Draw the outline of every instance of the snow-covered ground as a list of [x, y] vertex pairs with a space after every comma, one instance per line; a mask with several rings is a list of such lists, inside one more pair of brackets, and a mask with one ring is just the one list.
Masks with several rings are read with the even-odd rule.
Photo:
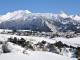
[[59, 37], [58, 39], [58, 37], [56, 38], [50, 39], [46, 37], [35, 37], [27, 36], [23, 36], [11, 35], [4, 34], [0, 34], [0, 41], [7, 41], [7, 38], [13, 37], [12, 38], [16, 37], [20, 39], [21, 38], [23, 38], [28, 41], [29, 40], [31, 40], [35, 43], [43, 41], [42, 40], [46, 41], [50, 43], [55, 43], [56, 41], [60, 41], [69, 45], [75, 46], [76, 47], [80, 46], [80, 37], [72, 38], [68, 38], [70, 39], [66, 38]]
[[0, 34], [0, 39], [1, 37], [0, 41], [6, 41], [8, 40], [6, 39], [11, 37], [12, 38], [16, 37], [20, 39], [21, 38], [23, 38], [28, 41], [29, 40], [30, 40], [36, 43], [37, 42], [41, 42], [42, 40], [52, 43], [57, 42], [54, 40], [50, 39], [46, 37], [47, 38], [43, 37], [35, 37], [27, 36], [23, 36], [11, 35], [4, 34]]
[[60, 41], [69, 45], [75, 46], [76, 47], [80, 46], [80, 37], [72, 38], [67, 39], [69, 38], [63, 38], [59, 37], [61, 38], [55, 38], [56, 41]]
[[[15, 45], [12, 43], [8, 42], [7, 45], [8, 49], [12, 51], [13, 52], [8, 53], [4, 53], [0, 54], [0, 59], [3, 60], [78, 60], [75, 58], [71, 57], [71, 54], [74, 54], [69, 51], [67, 54], [68, 56], [69, 57], [65, 56], [65, 54], [66, 52], [65, 51], [67, 50], [64, 50], [66, 48], [63, 48], [63, 53], [64, 51], [65, 53], [63, 55], [61, 55], [49, 52], [35, 51], [30, 51], [26, 50], [26, 52], [24, 52], [29, 54], [24, 54], [22, 53], [25, 49], [15, 44]], [[16, 37], [20, 39], [21, 38], [23, 38], [27, 41], [31, 40], [31, 42], [32, 40], [34, 44], [35, 43], [43, 41], [43, 40], [48, 42], [51, 43], [55, 43], [57, 41], [62, 41], [62, 42], [67, 44], [70, 45], [77, 47], [80, 46], [80, 40], [79, 42], [80, 37], [72, 38], [66, 39], [68, 38], [60, 38], [62, 37], [50, 39], [46, 37], [38, 37], [24, 36], [10, 35], [4, 34], [0, 34], [0, 41], [4, 41], [3, 42], [8, 40], [6, 39], [12, 37], [12, 38]], [[0, 50], [2, 49], [1, 47]], [[2, 46], [1, 44], [0, 46]]]
[[34, 51], [36, 52], [31, 52], [31, 54], [29, 55], [24, 54], [17, 52], [15, 52], [3, 54], [0, 55], [0, 59], [3, 60], [78, 60], [74, 58], [70, 58], [56, 54], [48, 52]]

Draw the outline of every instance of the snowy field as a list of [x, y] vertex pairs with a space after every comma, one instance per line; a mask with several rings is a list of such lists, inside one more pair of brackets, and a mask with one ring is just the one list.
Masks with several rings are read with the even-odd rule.
[[11, 38], [9, 37], [13, 38], [16, 37], [20, 39], [21, 38], [23, 38], [28, 41], [29, 40], [33, 40], [34, 44], [35, 43], [39, 42], [43, 40], [48, 42], [51, 43], [55, 43], [56, 41], [60, 41], [69, 45], [75, 46], [76, 47], [80, 46], [80, 37], [74, 38], [63, 38], [59, 37], [58, 39], [58, 37], [56, 38], [50, 39], [46, 37], [47, 38], [43, 37], [35, 37], [27, 36], [23, 36], [11, 35], [4, 34], [0, 34], [0, 41], [7, 41], [7, 38]]
[[58, 41], [62, 41], [62, 42], [67, 44], [70, 45], [77, 47], [80, 46], [80, 37], [75, 37], [77, 38], [68, 38], [70, 39], [66, 38], [55, 38], [54, 40]]
[[[25, 49], [21, 47], [16, 45], [14, 46], [13, 47], [12, 43], [8, 43], [7, 47], [8, 45], [8, 47], [12, 52], [10, 53], [6, 53], [0, 54], [0, 59], [3, 60], [78, 60], [76, 58], [72, 58], [70, 57], [64, 56], [57, 54], [49, 52], [35, 51], [26, 51], [30, 54], [26, 54], [20, 53]], [[80, 46], [80, 39], [79, 41], [80, 37], [75, 38], [71, 38], [67, 39], [68, 38], [63, 38], [59, 37], [61, 38], [56, 38], [50, 39], [46, 37], [47, 38], [43, 37], [38, 37], [24, 36], [10, 35], [4, 34], [0, 34], [0, 41], [4, 41], [3, 42], [8, 40], [6, 39], [12, 37], [12, 38], [16, 37], [20, 39], [21, 38], [23, 38], [27, 41], [31, 40], [32, 42], [33, 40], [33, 43], [41, 42], [42, 40], [46, 41], [50, 43], [55, 43], [57, 41], [62, 41], [62, 42], [67, 44], [70, 45], [77, 47]], [[0, 46], [1, 46], [1, 45], [0, 44]], [[1, 48], [0, 47], [0, 49], [1, 49]], [[11, 49], [12, 49], [13, 50], [11, 50]]]
[[56, 54], [48, 52], [34, 51], [36, 52], [31, 52], [31, 54], [30, 55], [26, 55], [18, 52], [14, 52], [0, 55], [0, 59], [3, 60], [78, 60], [74, 58], [70, 58]]

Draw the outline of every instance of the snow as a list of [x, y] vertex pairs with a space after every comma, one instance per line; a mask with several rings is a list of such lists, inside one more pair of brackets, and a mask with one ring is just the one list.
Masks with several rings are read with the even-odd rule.
[[8, 13], [4, 15], [0, 15], [0, 22], [8, 21], [12, 20], [16, 20], [21, 18], [25, 20], [26, 19], [32, 16], [33, 18], [42, 17], [49, 19], [54, 19], [52, 20], [58, 19], [59, 21], [59, 17], [67, 18], [70, 17], [72, 19], [80, 21], [78, 20], [80, 20], [80, 16], [76, 15], [75, 16], [73, 15], [69, 15], [69, 16], [64, 12], [61, 10], [58, 14], [48, 13], [32, 13], [28, 10], [17, 10], [19, 11], [9, 12]]
[[23, 38], [27, 40], [28, 42], [29, 40], [34, 42], [35, 43], [43, 41], [43, 40], [48, 42], [51, 43], [55, 43], [56, 41], [60, 41], [69, 45], [75, 46], [76, 47], [80, 46], [80, 37], [72, 38], [68, 38], [70, 39], [66, 38], [59, 37], [58, 39], [58, 37], [56, 38], [50, 39], [46, 37], [36, 37], [26, 36], [22, 36], [12, 35], [4, 34], [0, 34], [0, 39], [1, 37], [0, 41], [7, 41], [7, 38], [13, 37], [12, 38], [16, 37], [20, 39], [21, 38]]
[[0, 33], [5, 32], [3, 33], [12, 32], [12, 30], [4, 29], [0, 29]]
[[[17, 59], [22, 60], [22, 59], [25, 60], [35, 60], [33, 59], [38, 60], [54, 60], [52, 59], [57, 60], [78, 60], [74, 57], [75, 58], [72, 57], [74, 53], [69, 51], [70, 50], [65, 47], [62, 48], [63, 57], [62, 55], [61, 55], [49, 52], [35, 51], [30, 51], [26, 50], [25, 54], [23, 54], [23, 51], [26, 49], [22, 47], [17, 45], [10, 42], [7, 42], [6, 47], [7, 45], [7, 48], [12, 52], [8, 53], [4, 54], [4, 52], [2, 55], [3, 50], [2, 52], [2, 45], [0, 45], [0, 59], [3, 60], [19, 60]], [[67, 14], [62, 11], [58, 14], [46, 13], [31, 13], [30, 11], [26, 10], [18, 10], [20, 11], [8, 12], [7, 14], [3, 15], [0, 16], [0, 22], [2, 22], [10, 20], [14, 20], [23, 19], [23, 20], [27, 19], [32, 20], [37, 18], [40, 17], [42, 18], [42, 22], [43, 25], [45, 21], [43, 20], [46, 20], [46, 23], [49, 28], [54, 31], [56, 31], [56, 26], [54, 26], [50, 23], [48, 23], [47, 19], [49, 19], [51, 23], [51, 20], [58, 21], [56, 20], [60, 20], [60, 18], [66, 18], [70, 17], [70, 18], [75, 20], [78, 21], [80, 20], [80, 16], [77, 15], [73, 16], [75, 15], [67, 16]], [[60, 41], [66, 44], [71, 45], [76, 47], [80, 46], [80, 37], [72, 38], [65, 38], [59, 37], [58, 39], [58, 37], [51, 39], [50, 39], [47, 37], [38, 37], [24, 36], [11, 35], [7, 34], [0, 34], [0, 41], [4, 41], [3, 42], [7, 41], [8, 38], [12, 37], [12, 38], [16, 37], [20, 39], [20, 38], [24, 38], [26, 41], [30, 41], [34, 43], [35, 44], [44, 40], [45, 41], [49, 43], [55, 43], [56, 41]], [[12, 32], [13, 31], [9, 30], [0, 29], [0, 32], [4, 32], [2, 31], [8, 32], [8, 31]], [[22, 30], [25, 31], [27, 30]], [[43, 19], [42, 17], [44, 17]], [[30, 18], [32, 19], [29, 19]], [[26, 54], [27, 53], [29, 54]]]
[[[62, 28], [64, 29], [62, 30], [66, 30], [69, 26], [67, 25], [74, 26], [74, 24], [75, 24], [79, 23], [75, 21], [80, 21], [80, 16], [77, 15], [73, 16], [75, 15], [70, 15], [68, 16], [65, 12], [61, 11], [59, 11], [61, 12], [57, 14], [49, 13], [31, 13], [30, 11], [26, 10], [17, 10], [19, 11], [9, 12], [7, 14], [3, 15], [0, 16], [0, 23], [2, 22], [6, 22], [4, 25], [6, 25], [6, 27], [5, 27], [4, 26], [0, 28], [7, 28], [9, 29], [11, 25], [12, 27], [14, 23], [15, 26], [13, 27], [16, 28], [16, 25], [18, 29], [21, 29], [26, 26], [27, 27], [29, 28], [27, 29], [34, 29], [36, 28], [32, 26], [35, 25], [36, 27], [37, 28], [41, 30], [41, 29], [45, 30], [46, 29], [49, 29], [49, 27], [51, 31], [58, 31], [63, 29], [59, 29]], [[8, 21], [12, 23], [9, 25], [10, 24], [6, 24], [9, 23], [5, 21]], [[72, 25], [70, 25], [70, 23], [75, 23]], [[46, 27], [44, 26], [48, 26], [44, 29], [43, 28]], [[22, 24], [17, 23], [19, 22]], [[41, 25], [41, 28], [39, 28], [40, 26]], [[4, 24], [1, 24], [2, 26]], [[64, 26], [66, 28], [63, 28]], [[25, 23], [26, 21], [26, 25]], [[40, 24], [38, 24], [39, 22]], [[59, 24], [57, 24], [58, 22]], [[58, 25], [60, 24], [60, 26]], [[70, 30], [72, 30], [71, 28]], [[20, 26], [22, 27], [19, 27]], [[31, 27], [33, 28], [30, 28]]]
[[74, 53], [77, 51], [72, 49], [72, 51], [70, 51], [70, 48], [66, 48], [65, 45], [62, 49], [61, 53], [65, 56], [72, 58], [76, 58], [76, 54]]
[[20, 39], [21, 38], [23, 38], [27, 40], [27, 41], [30, 40], [35, 42], [39, 42], [43, 41], [43, 40], [51, 43], [55, 43], [56, 42], [51, 39], [46, 38], [48, 37], [35, 37], [27, 36], [23, 36], [11, 35], [4, 34], [0, 34], [1, 41], [7, 41], [7, 38], [13, 37], [12, 38], [16, 37]]
[[67, 39], [69, 38], [63, 38], [59, 37], [61, 38], [55, 38], [56, 41], [60, 41], [69, 45], [75, 46], [76, 47], [80, 46], [80, 37], [72, 38]]
[[4, 31], [4, 29], [0, 29], [0, 33]]
[[4, 44], [1, 44], [0, 47], [0, 54], [3, 53], [2, 46]]
[[34, 51], [36, 52], [31, 52], [31, 54], [29, 55], [24, 54], [17, 52], [15, 52], [3, 54], [0, 55], [0, 59], [3, 60], [7, 60], [5, 59], [10, 60], [78, 60], [76, 59], [70, 58], [63, 56], [52, 53], [48, 52]]
[[[5, 59], [10, 60], [19, 60], [17, 59], [22, 60], [20, 59], [27, 60], [33, 60], [31, 59], [40, 60], [54, 60], [52, 59], [57, 60], [77, 60], [75, 57], [76, 56], [72, 54], [74, 54], [74, 52], [69, 51], [69, 49], [65, 47], [62, 48], [62, 51], [63, 55], [61, 55], [54, 53], [48, 52], [36, 51], [32, 51], [26, 50], [25, 54], [23, 54], [23, 51], [26, 49], [22, 47], [17, 45], [10, 42], [7, 42], [6, 47], [7, 45], [7, 48], [12, 52], [4, 54], [1, 53], [0, 55], [0, 59], [3, 60], [7, 60]], [[50, 43], [55, 43], [57, 41], [62, 41], [63, 43], [67, 43], [65, 44], [76, 46], [74, 47], [80, 46], [80, 40], [79, 42], [80, 37], [75, 38], [71, 38], [67, 39], [68, 38], [62, 38], [62, 37], [50, 39], [46, 37], [38, 37], [24, 36], [10, 35], [4, 34], [0, 34], [0, 39], [1, 37], [0, 41], [5, 41], [3, 42], [7, 41], [7, 38], [13, 37], [11, 38], [16, 37], [20, 39], [21, 38], [27, 39], [25, 40], [29, 41], [27, 40], [31, 41], [35, 44], [42, 41], [42, 40], [46, 41]], [[3, 52], [1, 46], [3, 45], [0, 45], [0, 52]], [[72, 57], [73, 55], [74, 57]]]
[[80, 21], [80, 16], [76, 15], [76, 16], [72, 18], [75, 20], [76, 20]]
[[0, 18], [1, 22], [11, 20], [9, 19], [13, 20], [14, 18], [14, 20], [17, 19], [18, 19], [24, 16], [25, 15], [32, 13], [31, 12], [27, 10], [17, 10], [19, 11], [9, 12], [7, 14], [0, 16]]
[[69, 15], [71, 16], [68, 16], [76, 21], [80, 21], [80, 16], [76, 15]]
[[8, 49], [12, 52], [15, 51], [19, 52], [23, 52], [24, 48], [21, 47], [17, 45], [10, 42], [6, 42], [8, 43], [6, 44]]
[[27, 31], [32, 31], [30, 30], [17, 30], [22, 32]]
[[67, 18], [68, 17], [66, 13], [61, 10], [60, 9], [59, 15], [64, 18]]

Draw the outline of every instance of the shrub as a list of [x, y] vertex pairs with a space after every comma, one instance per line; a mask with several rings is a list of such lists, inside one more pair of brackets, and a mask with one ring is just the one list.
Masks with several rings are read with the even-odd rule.
[[77, 49], [76, 54], [77, 56], [75, 57], [79, 59], [78, 60], [80, 59], [80, 47], [75, 48]]
[[76, 53], [77, 57], [75, 58], [79, 58], [80, 56], [80, 51], [77, 51]]
[[2, 40], [1, 42], [0, 40], [0, 44], [3, 44]]
[[13, 43], [17, 44], [17, 38], [15, 36], [12, 40], [12, 38], [8, 38], [8, 41]]
[[46, 44], [46, 40], [45, 42], [44, 40], [40, 43], [45, 44]]
[[65, 44], [62, 45], [69, 48], [69, 45]]
[[54, 45], [55, 44], [50, 44], [50, 48], [52, 48]]
[[66, 38], [70, 38], [70, 35], [66, 35]]
[[28, 48], [29, 48], [33, 50], [33, 46], [29, 45], [28, 44]]
[[70, 45], [71, 46], [69, 47], [74, 49], [75, 47]]
[[49, 48], [50, 50], [51, 51], [55, 49], [55, 48], [54, 44], [50, 44]]
[[43, 48], [44, 45], [42, 43], [39, 44], [41, 49], [42, 48]]
[[8, 41], [11, 42], [14, 40], [10, 37], [9, 39], [8, 37]]
[[80, 51], [80, 47], [75, 48]]
[[26, 44], [29, 45], [29, 41], [27, 41]]
[[20, 38], [22, 39], [18, 40], [18, 44], [22, 45], [24, 48], [26, 45], [26, 40], [24, 38]]
[[62, 51], [61, 47], [60, 50], [59, 48], [60, 52]]
[[9, 53], [10, 51], [7, 46], [7, 42], [6, 42], [2, 45], [3, 53]]
[[13, 43], [17, 44], [17, 38], [15, 37], [14, 36]]
[[57, 41], [54, 45], [58, 47], [59, 48], [60, 48], [64, 46], [62, 42], [60, 40], [58, 43]]
[[27, 41], [23, 38], [19, 39], [24, 42]]

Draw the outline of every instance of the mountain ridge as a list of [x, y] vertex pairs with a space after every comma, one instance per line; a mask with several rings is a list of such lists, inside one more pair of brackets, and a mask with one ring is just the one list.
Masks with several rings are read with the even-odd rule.
[[69, 30], [74, 30], [74, 25], [78, 25], [80, 22], [80, 16], [78, 15], [73, 16], [75, 15], [67, 15], [65, 12], [61, 11], [59, 11], [61, 12], [56, 14], [50, 13], [33, 13], [28, 10], [18, 10], [20, 11], [15, 11], [10, 13], [9, 11], [7, 14], [0, 16], [0, 28], [16, 29], [25, 29], [38, 30], [47, 31], [51, 31], [49, 30], [56, 32], [56, 31]]

